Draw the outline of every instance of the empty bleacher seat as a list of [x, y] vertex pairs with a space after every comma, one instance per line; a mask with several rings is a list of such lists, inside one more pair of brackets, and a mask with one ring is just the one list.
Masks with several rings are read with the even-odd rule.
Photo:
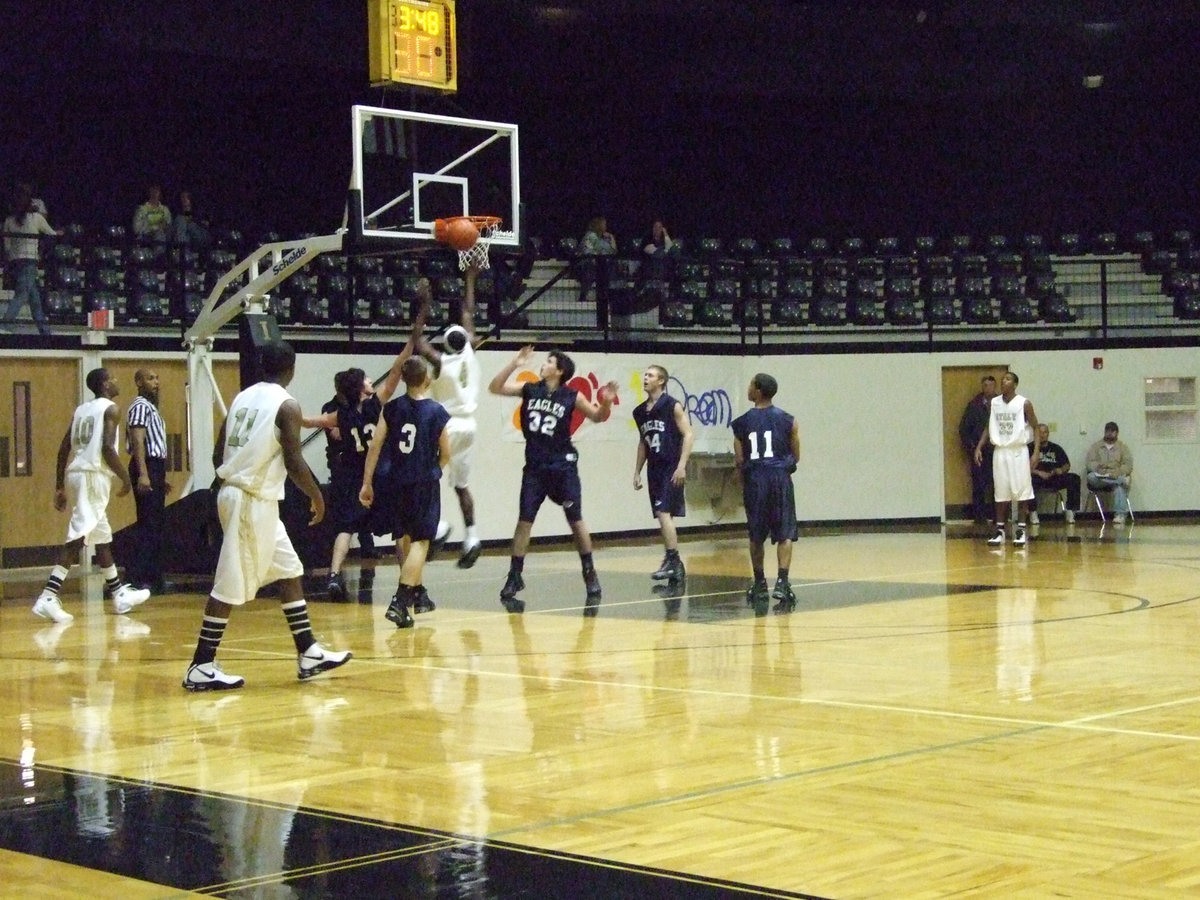
[[884, 287], [884, 312], [889, 323], [895, 325], [910, 325], [919, 324], [921, 320], [916, 301], [916, 285], [911, 277], [900, 277], [886, 280]]
[[845, 280], [837, 279], [822, 279], [818, 284], [809, 305], [809, 322], [814, 325], [835, 326], [844, 324], [846, 320], [845, 305], [847, 292]]
[[792, 238], [788, 237], [776, 237], [769, 241], [767, 249], [770, 254], [778, 259], [782, 259], [796, 255], [796, 250]]
[[1079, 234], [1075, 232], [1065, 232], [1059, 234], [1056, 239], [1054, 250], [1060, 255], [1065, 256], [1075, 256], [1080, 255], [1083, 251], [1083, 243]]

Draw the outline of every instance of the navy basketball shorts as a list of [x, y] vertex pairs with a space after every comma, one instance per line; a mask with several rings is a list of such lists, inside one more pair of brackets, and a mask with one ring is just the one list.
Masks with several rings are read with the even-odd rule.
[[544, 500], [548, 499], [562, 507], [568, 523], [574, 524], [582, 519], [582, 492], [577, 466], [571, 464], [557, 467], [535, 466], [526, 466], [523, 471], [519, 505], [519, 521], [533, 522]]
[[440, 481], [428, 481], [397, 485], [394, 496], [395, 504], [394, 527], [391, 534], [398, 540], [405, 535], [413, 541], [434, 540], [441, 515], [441, 500]]
[[677, 466], [656, 466], [652, 464], [647, 467], [647, 488], [653, 516], [665, 513], [675, 517], [684, 517], [686, 513], [684, 485], [674, 485], [671, 478]]
[[334, 527], [337, 533], [358, 533], [366, 528], [370, 515], [370, 510], [363, 506], [358, 498], [362, 483], [361, 473], [339, 473], [334, 473], [331, 481], [327, 499], [327, 519]]
[[793, 486], [790, 474], [783, 468], [767, 468], [747, 472], [744, 477], [743, 494], [749, 537], [755, 543], [763, 543], [769, 536], [773, 543], [797, 540], [798, 529]]

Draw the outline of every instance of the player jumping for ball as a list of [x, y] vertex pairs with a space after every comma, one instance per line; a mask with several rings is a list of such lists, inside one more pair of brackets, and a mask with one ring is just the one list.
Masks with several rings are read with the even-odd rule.
[[524, 612], [524, 602], [515, 597], [525, 586], [522, 574], [532, 526], [541, 505], [546, 498], [562, 507], [580, 556], [588, 608], [594, 609], [601, 597], [601, 587], [593, 562], [591, 537], [582, 516], [581, 487], [577, 466], [578, 454], [571, 440], [570, 426], [573, 413], [578, 411], [589, 420], [599, 423], [608, 419], [619, 386], [612, 380], [599, 391], [597, 405], [566, 385], [574, 375], [575, 365], [567, 354], [559, 350], [550, 350], [540, 369], [538, 382], [510, 383], [509, 378], [532, 358], [534, 348], [528, 344], [488, 383], [491, 394], [520, 398], [520, 422], [526, 445], [519, 504], [519, 518], [514, 532], [509, 573], [500, 594], [500, 601], [510, 613]]

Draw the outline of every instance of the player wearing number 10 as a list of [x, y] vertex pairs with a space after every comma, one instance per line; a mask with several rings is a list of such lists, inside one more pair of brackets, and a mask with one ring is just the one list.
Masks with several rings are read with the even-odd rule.
[[755, 405], [733, 421], [735, 464], [743, 479], [743, 492], [754, 581], [747, 594], [747, 600], [759, 615], [765, 614], [769, 602], [764, 567], [764, 544], [768, 535], [777, 546], [778, 571], [776, 585], [770, 596], [776, 600], [775, 612], [788, 612], [795, 608], [795, 596], [788, 581], [793, 542], [799, 535], [791, 475], [795, 470], [800, 448], [798, 429], [794, 417], [772, 404], [778, 385], [772, 376], [760, 372], [751, 379], [747, 398]]

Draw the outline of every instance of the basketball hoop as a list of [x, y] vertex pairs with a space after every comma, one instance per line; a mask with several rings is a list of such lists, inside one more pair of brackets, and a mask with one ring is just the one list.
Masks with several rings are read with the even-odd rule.
[[[496, 237], [505, 233], [500, 230], [501, 218], [494, 216], [460, 216], [443, 219], [436, 219], [434, 225], [434, 237], [438, 242], [450, 245], [458, 252], [460, 270], [464, 271], [473, 265], [481, 270], [489, 268], [489, 250], [491, 241]], [[458, 241], [465, 230], [459, 223], [469, 223], [478, 235], [470, 245], [463, 247], [458, 246]]]

